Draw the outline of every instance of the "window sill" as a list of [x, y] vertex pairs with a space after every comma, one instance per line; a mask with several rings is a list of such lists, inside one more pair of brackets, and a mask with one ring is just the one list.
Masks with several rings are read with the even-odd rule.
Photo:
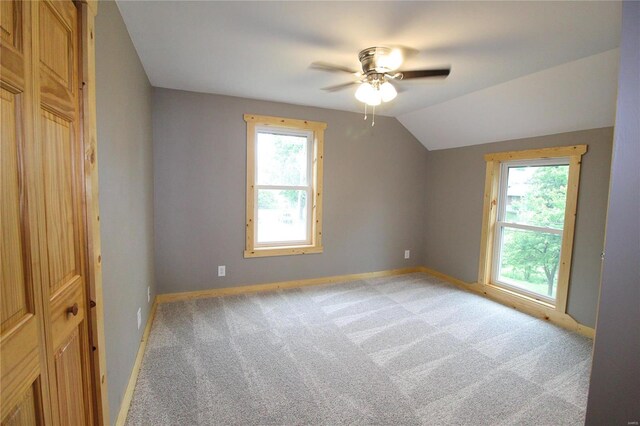
[[252, 250], [244, 250], [244, 257], [246, 258], [277, 256], [297, 255], [314, 254], [323, 253], [323, 246], [292, 246], [290, 247], [280, 247], [260, 248], [256, 248]]
[[510, 290], [500, 286], [493, 283], [490, 283], [485, 286], [485, 293], [492, 293], [498, 295], [506, 296], [507, 298], [512, 299], [518, 300], [522, 303], [534, 307], [539, 307], [552, 310], [556, 310], [556, 306], [553, 304], [546, 301], [540, 300], [530, 296], [519, 293], [515, 291]]

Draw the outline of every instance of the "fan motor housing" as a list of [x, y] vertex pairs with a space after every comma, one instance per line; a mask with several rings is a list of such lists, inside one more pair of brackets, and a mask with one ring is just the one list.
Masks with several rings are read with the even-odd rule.
[[359, 59], [361, 63], [363, 72], [366, 76], [373, 73], [378, 74], [383, 74], [389, 71], [388, 69], [382, 68], [377, 67], [377, 62], [376, 60], [378, 55], [388, 55], [391, 53], [391, 49], [387, 47], [370, 47], [363, 50], [359, 52]]

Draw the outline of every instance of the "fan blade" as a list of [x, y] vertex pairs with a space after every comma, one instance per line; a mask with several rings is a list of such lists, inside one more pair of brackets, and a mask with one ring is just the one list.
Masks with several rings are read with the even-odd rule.
[[402, 45], [390, 45], [389, 47], [393, 48], [394, 49], [399, 49], [402, 53], [405, 62], [408, 59], [412, 58], [419, 54], [419, 50], [409, 47]]
[[399, 78], [403, 80], [419, 78], [436, 77], [445, 77], [449, 75], [451, 70], [449, 69], [431, 69], [429, 70], [422, 70], [402, 71], [398, 71], [398, 73], [403, 75]]
[[337, 91], [342, 90], [351, 86], [352, 85], [359, 84], [359, 82], [357, 81], [351, 81], [353, 82], [349, 82], [337, 85], [326, 87], [322, 89], [329, 92], [333, 92]]
[[324, 62], [313, 62], [310, 66], [310, 68], [315, 69], [332, 72], [344, 72], [352, 74], [358, 74], [358, 71], [345, 66], [337, 65]]

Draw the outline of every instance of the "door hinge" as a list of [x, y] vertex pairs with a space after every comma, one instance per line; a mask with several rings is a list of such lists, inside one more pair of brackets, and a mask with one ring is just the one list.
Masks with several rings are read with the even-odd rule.
[[96, 302], [92, 300], [90, 300], [90, 308], [92, 308], [96, 307]]

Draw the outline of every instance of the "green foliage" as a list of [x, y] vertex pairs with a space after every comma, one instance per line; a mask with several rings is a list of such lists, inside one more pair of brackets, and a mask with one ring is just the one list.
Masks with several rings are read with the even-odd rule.
[[[501, 269], [513, 278], [520, 278], [529, 283], [541, 282], [541, 278], [545, 280], [547, 285], [547, 295], [552, 296], [559, 262], [561, 243], [561, 235], [524, 230], [518, 230], [511, 228], [504, 231]], [[514, 222], [537, 226], [562, 229], [564, 221], [564, 216], [568, 175], [568, 166], [547, 166], [536, 168], [529, 181], [530, 189], [521, 199], [513, 201], [511, 208], [514, 212]]]
[[538, 232], [514, 230], [505, 231], [503, 247], [503, 266], [508, 265], [512, 267], [511, 274], [505, 274], [517, 279], [521, 277], [526, 283], [539, 283], [544, 280], [548, 284], [547, 295], [552, 296], [556, 277], [556, 273], [559, 263], [561, 240], [560, 236], [555, 234], [546, 234]]
[[[277, 171], [284, 183], [299, 185], [304, 183], [306, 179], [300, 175], [303, 170], [300, 169], [300, 164], [306, 164], [305, 152], [305, 148], [304, 144], [293, 143], [289, 143], [281, 136], [275, 138], [276, 156], [279, 160], [281, 166], [281, 170]], [[280, 196], [286, 199], [291, 207], [297, 206], [301, 210], [302, 200], [306, 198], [306, 193], [298, 190], [283, 190], [279, 192]], [[299, 212], [300, 216], [303, 213]]]
[[258, 195], [258, 205], [259, 209], [276, 209], [303, 208], [306, 202], [306, 192], [301, 190], [259, 190]]
[[530, 192], [519, 201], [515, 203], [514, 208], [522, 218], [519, 220], [531, 225], [561, 229], [563, 228], [568, 174], [568, 166], [546, 166], [544, 167], [537, 167], [529, 182], [532, 188]]
[[260, 190], [258, 193], [258, 209], [274, 209], [278, 207], [277, 201], [273, 191]]
[[306, 141], [303, 143], [300, 137], [295, 136], [277, 135], [271, 135], [263, 142], [272, 148], [266, 151], [271, 153], [262, 160], [267, 162], [261, 170], [267, 183], [281, 185], [300, 185], [305, 184], [306, 176], [306, 151], [305, 147]]
[[289, 206], [293, 207], [296, 206], [300, 206], [306, 199], [306, 192], [299, 190], [282, 190], [279, 194], [289, 201]]
[[[279, 185], [306, 185], [306, 165], [306, 139], [297, 136], [279, 135], [268, 135], [264, 134], [261, 141], [263, 152], [259, 165], [260, 180], [266, 184]], [[304, 212], [304, 207], [306, 200], [306, 192], [299, 190], [260, 190], [258, 194], [258, 205], [260, 209], [298, 209], [301, 216]]]

